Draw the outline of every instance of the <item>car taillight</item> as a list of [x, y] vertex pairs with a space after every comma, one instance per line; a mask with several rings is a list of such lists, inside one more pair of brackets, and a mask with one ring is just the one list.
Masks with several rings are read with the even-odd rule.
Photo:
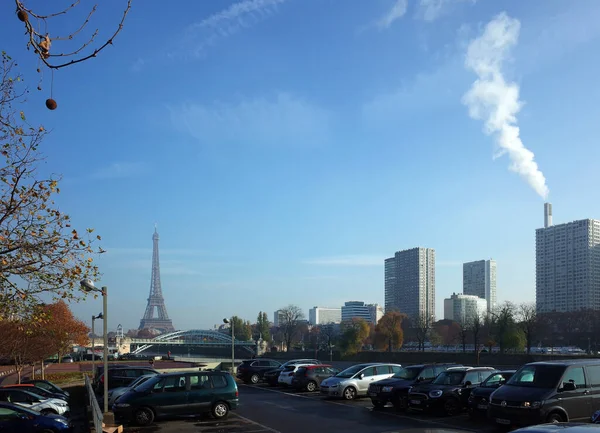
[[102, 383], [103, 385], [104, 381], [104, 376], [101, 376], [100, 379], [100, 383]]
[[304, 376], [304, 377], [308, 377], [308, 371], [305, 371]]
[[239, 392], [236, 388], [235, 395], [236, 398], [239, 397]]

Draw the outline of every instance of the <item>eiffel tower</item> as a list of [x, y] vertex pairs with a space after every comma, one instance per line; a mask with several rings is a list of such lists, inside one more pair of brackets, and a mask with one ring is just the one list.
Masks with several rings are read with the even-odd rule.
[[[150, 292], [147, 305], [144, 316], [141, 320], [139, 329], [154, 329], [163, 333], [175, 331], [171, 320], [168, 316], [162, 293], [160, 274], [159, 257], [159, 247], [158, 249], [159, 236], [155, 226], [155, 231], [153, 236], [152, 274], [151, 279]], [[156, 307], [158, 317], [154, 318], [154, 311]]]

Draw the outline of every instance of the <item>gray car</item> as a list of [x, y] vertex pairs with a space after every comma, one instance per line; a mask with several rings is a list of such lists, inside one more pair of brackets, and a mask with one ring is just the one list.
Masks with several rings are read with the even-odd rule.
[[373, 382], [389, 378], [401, 370], [401, 364], [377, 363], [368, 363], [364, 364], [358, 364], [348, 368], [334, 376], [326, 379], [320, 384], [321, 394], [330, 397], [344, 398], [350, 400], [367, 395], [369, 385]]
[[109, 407], [112, 407], [113, 405], [119, 397], [135, 387], [142, 384], [147, 380], [155, 376], [155, 374], [148, 374], [139, 377], [127, 387], [120, 387], [109, 390], [108, 395], [108, 399]]

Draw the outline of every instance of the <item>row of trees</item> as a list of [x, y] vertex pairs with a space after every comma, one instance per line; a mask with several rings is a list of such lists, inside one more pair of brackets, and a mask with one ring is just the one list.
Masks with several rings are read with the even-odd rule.
[[72, 345], [87, 345], [90, 330], [84, 322], [75, 318], [68, 306], [63, 300], [52, 304], [38, 306], [27, 314], [16, 316], [0, 321], [0, 358], [14, 364], [18, 373], [20, 384], [21, 374], [25, 366], [40, 362], [53, 355], [57, 355], [59, 359], [64, 355], [70, 353]]

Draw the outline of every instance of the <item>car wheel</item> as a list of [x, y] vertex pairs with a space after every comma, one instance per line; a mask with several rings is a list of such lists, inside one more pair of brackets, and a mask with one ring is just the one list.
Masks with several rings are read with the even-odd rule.
[[449, 416], [457, 415], [460, 411], [460, 405], [459, 401], [453, 398], [448, 398], [444, 403], [444, 413]]
[[258, 384], [258, 383], [260, 380], [260, 376], [257, 374], [253, 374], [250, 378], [250, 382], [253, 384]]
[[218, 419], [222, 419], [228, 416], [229, 412], [229, 408], [227, 404], [224, 402], [217, 402], [213, 407], [211, 412], [214, 418]]
[[138, 425], [142, 426], [146, 426], [152, 423], [154, 419], [154, 415], [153, 411], [148, 408], [141, 408], [137, 410], [136, 410], [134, 415], [135, 421]]
[[563, 416], [559, 413], [552, 413], [548, 416], [547, 421], [549, 423], [558, 423], [565, 422], [565, 420]]
[[356, 398], [356, 389], [350, 386], [346, 388], [345, 388], [343, 392], [343, 398], [346, 400], [352, 400]]
[[50, 409], [45, 409], [39, 412], [44, 416], [51, 415], [55, 415], [59, 414], [54, 410]]
[[374, 408], [379, 409], [384, 408], [386, 404], [386, 403], [379, 400], [372, 400], [372, 405], [373, 403]]
[[313, 381], [309, 381], [306, 386], [306, 390], [310, 392], [314, 392], [317, 388], [317, 384]]

